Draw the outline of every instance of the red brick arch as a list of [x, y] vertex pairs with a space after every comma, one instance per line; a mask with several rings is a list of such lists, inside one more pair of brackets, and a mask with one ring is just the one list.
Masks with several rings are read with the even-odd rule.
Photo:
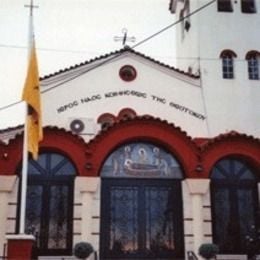
[[[56, 127], [45, 127], [44, 130], [44, 138], [42, 142], [40, 142], [40, 152], [48, 151], [55, 152], [62, 154], [70, 159], [76, 168], [77, 169], [77, 173], [82, 175], [86, 174], [85, 161], [85, 155], [86, 145], [83, 139], [75, 135], [70, 132], [65, 131], [64, 129], [60, 129]], [[15, 139], [11, 140], [8, 145], [0, 145], [0, 175], [11, 175], [18, 174], [17, 170], [21, 164], [22, 160], [23, 139], [23, 135], [18, 135]]]
[[99, 176], [103, 164], [110, 153], [118, 147], [126, 143], [131, 142], [140, 141], [151, 142], [164, 148], [168, 151], [173, 154], [183, 168], [185, 177], [198, 177], [198, 173], [195, 171], [198, 164], [198, 149], [195, 143], [179, 128], [160, 120], [145, 116], [146, 117], [137, 117], [133, 119], [124, 120], [114, 125], [99, 135], [88, 144], [87, 157], [87, 161], [88, 175], [95, 176]]
[[235, 157], [243, 160], [247, 162], [250, 166], [254, 168], [256, 173], [260, 173], [260, 144], [259, 140], [252, 138], [248, 136], [237, 133], [230, 133], [221, 137], [217, 137], [209, 142], [203, 149], [202, 154], [202, 165], [203, 163], [205, 177], [210, 178], [210, 174], [212, 169], [217, 162], [222, 159], [226, 157]]

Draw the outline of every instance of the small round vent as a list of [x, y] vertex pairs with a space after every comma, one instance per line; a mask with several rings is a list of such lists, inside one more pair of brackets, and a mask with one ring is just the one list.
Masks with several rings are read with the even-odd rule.
[[80, 133], [84, 130], [85, 126], [83, 122], [84, 121], [82, 121], [78, 119], [73, 119], [75, 120], [71, 121], [70, 126], [70, 130], [71, 128], [72, 132], [76, 133]]

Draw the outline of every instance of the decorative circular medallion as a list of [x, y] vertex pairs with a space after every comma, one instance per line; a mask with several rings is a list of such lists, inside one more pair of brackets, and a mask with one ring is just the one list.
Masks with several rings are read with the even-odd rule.
[[137, 74], [136, 70], [133, 66], [129, 65], [125, 65], [122, 67], [121, 68], [119, 72], [119, 75], [122, 80], [127, 81], [127, 82], [132, 81], [136, 78]]

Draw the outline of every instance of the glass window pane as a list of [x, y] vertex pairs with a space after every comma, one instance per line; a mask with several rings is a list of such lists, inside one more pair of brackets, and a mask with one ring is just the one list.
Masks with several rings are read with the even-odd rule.
[[28, 173], [31, 175], [39, 175], [44, 173], [45, 171], [44, 167], [43, 169], [41, 165], [36, 162], [30, 161], [28, 165]]
[[138, 192], [137, 187], [111, 187], [111, 195], [110, 205], [111, 203], [110, 212], [111, 216], [110, 235], [110, 243], [109, 247], [111, 255], [116, 255], [118, 256], [128, 254], [135, 255], [138, 251], [138, 239], [137, 235], [138, 219], [138, 212], [137, 208]]
[[217, 243], [222, 251], [226, 248], [225, 247], [227, 240], [229, 239], [227, 229], [228, 221], [227, 223], [228, 218], [229, 220], [230, 214], [229, 194], [227, 189], [217, 188], [218, 189], [214, 189], [214, 202], [213, 206], [214, 214], [214, 221], [215, 229], [214, 231], [215, 235], [214, 240], [215, 238], [215, 243]]
[[34, 234], [36, 236], [40, 234], [41, 223], [42, 205], [42, 201], [43, 187], [38, 185], [29, 185], [27, 189], [26, 214], [26, 225], [25, 223], [26, 229], [26, 233], [30, 234]]
[[259, 66], [258, 61], [256, 56], [252, 56], [249, 60], [248, 58], [248, 67], [249, 79], [259, 79]]
[[49, 214], [49, 218], [48, 241], [48, 248], [54, 249], [57, 248], [61, 249], [62, 248], [66, 248], [67, 244], [66, 244], [68, 217], [68, 187], [66, 186], [52, 186], [50, 190], [50, 195]]
[[174, 232], [175, 232], [173, 223], [174, 215], [173, 205], [171, 205], [173, 195], [171, 187], [160, 187], [162, 188], [154, 187], [146, 187], [145, 193], [146, 209], [145, 207], [146, 221], [146, 238], [145, 249], [153, 255], [157, 254], [161, 251], [162, 253], [166, 251], [169, 253], [174, 251], [175, 247]]
[[76, 174], [76, 170], [73, 164], [67, 158], [62, 155], [55, 153], [43, 153], [41, 154], [40, 154], [38, 159], [37, 161], [31, 160], [29, 161], [29, 165], [28, 167], [30, 176], [31, 175], [43, 175], [42, 177], [48, 177], [44, 175], [75, 175]]
[[252, 190], [240, 189], [238, 192], [238, 197], [239, 213], [240, 231], [240, 235], [242, 243], [241, 244], [244, 250], [245, 250], [246, 241], [246, 237], [251, 234], [252, 226], [256, 226], [256, 222], [254, 208], [254, 203], [253, 194]]

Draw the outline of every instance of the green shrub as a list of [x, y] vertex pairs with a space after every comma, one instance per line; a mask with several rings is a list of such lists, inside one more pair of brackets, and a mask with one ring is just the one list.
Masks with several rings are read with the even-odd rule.
[[87, 242], [80, 242], [76, 244], [75, 243], [74, 250], [74, 254], [77, 258], [81, 259], [85, 259], [90, 256], [90, 254], [94, 252], [94, 250], [91, 244]]
[[199, 248], [199, 255], [205, 258], [205, 259], [209, 259], [216, 256], [216, 255], [219, 251], [219, 249], [217, 245], [210, 243], [204, 243], [206, 244], [202, 244]]

